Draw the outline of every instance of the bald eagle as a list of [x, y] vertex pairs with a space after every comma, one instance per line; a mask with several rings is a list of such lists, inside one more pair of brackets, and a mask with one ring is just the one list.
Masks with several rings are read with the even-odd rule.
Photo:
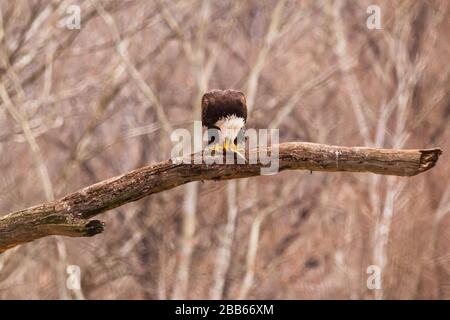
[[[245, 159], [245, 158], [238, 150], [238, 142], [242, 141], [244, 128], [247, 120], [247, 109], [245, 95], [241, 92], [233, 89], [223, 90], [216, 89], [205, 93], [202, 98], [202, 125], [208, 129], [208, 142], [210, 149], [216, 152], [231, 151]], [[220, 138], [216, 142], [217, 137]]]

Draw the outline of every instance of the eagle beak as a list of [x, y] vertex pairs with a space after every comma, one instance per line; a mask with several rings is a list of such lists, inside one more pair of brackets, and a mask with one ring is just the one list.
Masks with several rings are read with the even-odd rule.
[[225, 138], [224, 141], [223, 147], [226, 152], [227, 152], [231, 149], [232, 143], [229, 138]]
[[236, 154], [240, 157], [245, 160], [246, 164], [247, 163], [247, 159], [238, 151], [237, 147], [234, 143], [233, 141], [226, 137], [224, 140], [223, 147], [223, 148], [225, 151], [226, 152], [230, 151]]

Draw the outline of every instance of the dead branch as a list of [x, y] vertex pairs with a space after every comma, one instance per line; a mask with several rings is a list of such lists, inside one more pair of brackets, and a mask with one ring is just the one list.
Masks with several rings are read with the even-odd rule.
[[[103, 231], [105, 225], [97, 220], [88, 220], [96, 215], [152, 194], [168, 190], [193, 181], [214, 180], [226, 180], [256, 176], [260, 175], [261, 163], [249, 164], [175, 164], [170, 159], [162, 162], [137, 169], [122, 175], [92, 185], [68, 195], [60, 199], [11, 213], [0, 218], [0, 253], [17, 245], [52, 235], [61, 235], [75, 237], [93, 236]], [[302, 170], [336, 172], [340, 171], [355, 172], [371, 172], [377, 174], [404, 176], [413, 176], [428, 170], [434, 166], [442, 152], [440, 148], [413, 150], [404, 150], [333, 146], [311, 143], [292, 142], [279, 144], [279, 170]], [[252, 149], [246, 156], [258, 153], [258, 149]], [[268, 147], [265, 151], [269, 152], [272, 148]], [[191, 155], [192, 159], [199, 155]]]

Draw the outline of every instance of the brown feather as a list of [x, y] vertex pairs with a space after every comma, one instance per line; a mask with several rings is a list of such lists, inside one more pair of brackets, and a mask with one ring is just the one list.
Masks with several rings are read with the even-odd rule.
[[228, 116], [234, 115], [243, 118], [245, 123], [247, 119], [247, 109], [245, 95], [241, 92], [233, 89], [223, 90], [215, 89], [204, 94], [202, 98], [202, 125], [208, 128], [216, 128], [217, 121]]

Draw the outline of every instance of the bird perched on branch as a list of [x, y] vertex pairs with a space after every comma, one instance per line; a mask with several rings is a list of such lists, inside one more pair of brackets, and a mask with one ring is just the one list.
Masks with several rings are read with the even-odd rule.
[[215, 89], [204, 94], [202, 98], [202, 125], [208, 129], [208, 144], [211, 150], [222, 153], [230, 151], [235, 153], [245, 159], [245, 158], [238, 150], [238, 142], [242, 141], [244, 128], [247, 118], [247, 109], [245, 95], [241, 92], [233, 89], [223, 90]]

